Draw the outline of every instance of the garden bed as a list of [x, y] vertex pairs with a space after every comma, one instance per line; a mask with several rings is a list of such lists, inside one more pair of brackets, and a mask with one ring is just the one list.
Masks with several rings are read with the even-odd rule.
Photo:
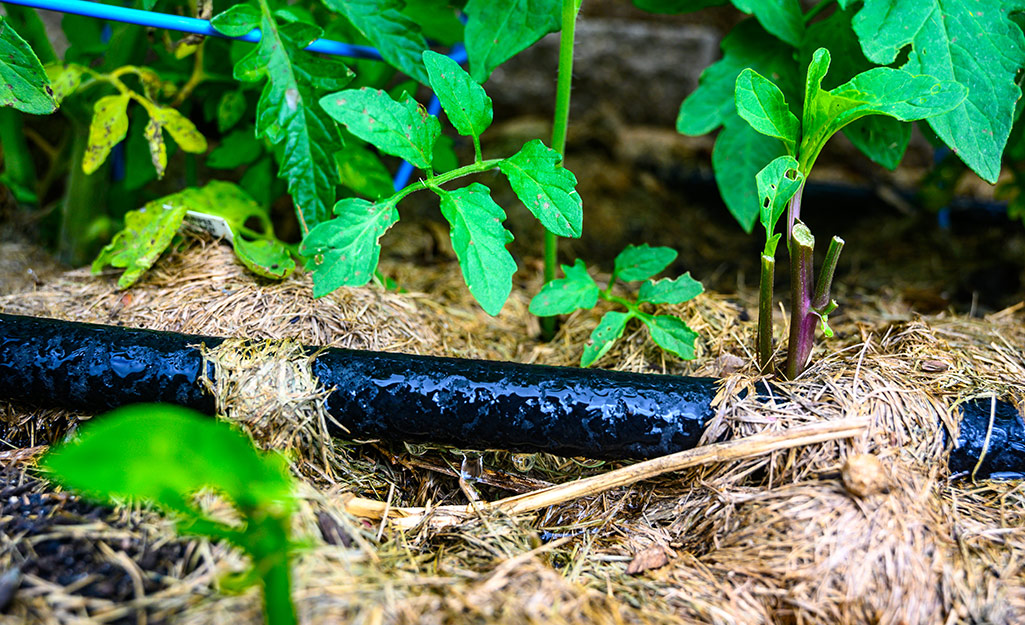
[[[781, 430], [806, 423], [868, 417], [865, 434], [732, 462], [712, 463], [520, 515], [485, 512], [444, 528], [428, 520], [408, 530], [355, 514], [354, 497], [386, 502], [390, 509], [468, 503], [457, 477], [464, 454], [437, 446], [333, 441], [325, 459], [317, 449], [294, 449], [294, 471], [303, 478], [296, 534], [310, 540], [295, 562], [295, 598], [302, 623], [357, 622], [763, 622], [856, 623], [1017, 622], [1025, 617], [1025, 502], [1019, 482], [951, 480], [944, 460], [955, 404], [970, 397], [993, 394], [1023, 402], [1025, 307], [1019, 304], [984, 317], [914, 314], [898, 294], [883, 291], [871, 297], [844, 297], [835, 339], [818, 345], [810, 370], [766, 400], [748, 392], [759, 380], [752, 358], [754, 293], [704, 295], [669, 309], [699, 333], [696, 361], [684, 362], [663, 354], [635, 327], [598, 365], [632, 371], [723, 377], [707, 439]], [[381, 268], [407, 290], [399, 293], [372, 287], [344, 289], [314, 301], [306, 274], [267, 284], [246, 274], [223, 243], [196, 240], [163, 260], [131, 291], [116, 291], [116, 276], [73, 271], [0, 300], [0, 312], [223, 336], [296, 339], [308, 344], [573, 366], [601, 308], [568, 316], [553, 343], [541, 343], [526, 304], [539, 287], [535, 271], [521, 271], [502, 315], [488, 318], [468, 297], [455, 263], [439, 262], [428, 268], [391, 260]], [[2, 613], [21, 622], [261, 622], [257, 592], [234, 596], [218, 590], [218, 577], [242, 566], [241, 556], [221, 544], [175, 536], [167, 519], [138, 505], [112, 510], [91, 506], [35, 480], [31, 461], [39, 446], [61, 439], [84, 415], [3, 404], [3, 546], [0, 570], [20, 570], [20, 580], [0, 582], [0, 590], [16, 588]], [[488, 501], [611, 470], [619, 464], [497, 451], [484, 453], [479, 495]], [[866, 491], [843, 475], [844, 459], [867, 452], [880, 460]]]

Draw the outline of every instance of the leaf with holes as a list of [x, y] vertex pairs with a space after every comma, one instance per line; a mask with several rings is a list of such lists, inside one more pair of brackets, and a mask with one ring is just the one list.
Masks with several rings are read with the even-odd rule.
[[589, 367], [597, 361], [609, 351], [613, 345], [622, 335], [628, 322], [634, 315], [630, 313], [623, 313], [611, 310], [604, 315], [598, 325], [592, 332], [581, 356], [581, 367]]
[[792, 156], [781, 156], [771, 162], [756, 175], [760, 212], [760, 220], [766, 232], [767, 241], [764, 254], [774, 256], [777, 243], [781, 235], [775, 233], [776, 225], [791, 199], [804, 183], [804, 176], [798, 168], [798, 162]]
[[300, 250], [301, 255], [312, 259], [314, 287], [314, 297], [321, 297], [343, 286], [361, 286], [369, 282], [377, 268], [381, 250], [379, 239], [400, 217], [394, 204], [387, 202], [376, 204], [360, 198], [348, 198], [339, 201], [333, 209], [337, 217], [319, 225], [304, 237]]
[[395, 101], [385, 91], [362, 88], [329, 94], [320, 100], [321, 107], [333, 118], [344, 125], [348, 131], [386, 153], [404, 159], [420, 169], [428, 170], [433, 159], [433, 148], [440, 134], [440, 122], [412, 99]]
[[513, 236], [502, 224], [506, 217], [505, 211], [490, 198], [490, 189], [479, 183], [472, 183], [466, 187], [453, 191], [434, 189], [440, 196], [442, 214], [450, 224], [452, 244], [460, 264], [464, 279], [471, 293], [489, 315], [498, 315], [511, 291], [512, 277], [518, 266], [505, 246], [513, 240]]
[[430, 84], [454, 128], [463, 136], [478, 137], [490, 126], [493, 116], [492, 101], [481, 86], [466, 73], [457, 62], [443, 55], [427, 50], [422, 56], [430, 78]]
[[575, 309], [591, 309], [597, 304], [599, 289], [593, 278], [588, 274], [586, 266], [582, 260], [576, 259], [573, 266], [561, 265], [565, 278], [553, 280], [544, 285], [541, 290], [531, 301], [529, 310], [532, 314], [540, 316], [551, 316], [572, 313]]
[[90, 126], [87, 147], [82, 162], [83, 171], [87, 174], [92, 174], [103, 164], [113, 147], [125, 138], [128, 128], [127, 108], [129, 101], [129, 97], [126, 93], [102, 97], [94, 104], [94, 113]]
[[615, 258], [612, 282], [617, 278], [627, 281], [645, 280], [661, 272], [677, 258], [677, 251], [667, 247], [649, 247], [646, 243], [639, 246], [629, 245]]
[[730, 212], [746, 232], [750, 233], [760, 214], [758, 194], [756, 184], [756, 174], [775, 158], [786, 154], [783, 144], [777, 139], [759, 133], [737, 115], [727, 120], [714, 145], [712, 156], [713, 171], [721, 194]]
[[693, 279], [688, 272], [675, 279], [664, 279], [657, 281], [648, 281], [641, 284], [637, 301], [655, 304], [679, 304], [690, 300], [704, 292], [703, 285], [698, 281]]
[[659, 315], [651, 317], [644, 317], [643, 321], [647, 325], [653, 341], [660, 347], [684, 360], [691, 360], [695, 358], [695, 341], [698, 335], [681, 320], [674, 316], [666, 315]]
[[582, 233], [582, 201], [575, 189], [577, 182], [575, 175], [560, 165], [562, 158], [557, 152], [547, 147], [537, 138], [526, 144], [517, 154], [499, 163], [498, 167], [508, 179], [513, 190], [521, 201], [550, 232], [560, 236], [577, 238]]

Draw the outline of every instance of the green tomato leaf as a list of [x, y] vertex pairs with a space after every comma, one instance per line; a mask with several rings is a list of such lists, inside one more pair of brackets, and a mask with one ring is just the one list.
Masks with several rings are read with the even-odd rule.
[[[335, 199], [335, 170], [332, 155], [341, 148], [337, 128], [332, 121], [315, 103], [315, 90], [323, 88], [337, 88], [352, 78], [352, 73], [339, 62], [323, 63], [301, 49], [311, 40], [319, 36], [320, 30], [300, 23], [287, 24], [279, 28], [269, 15], [263, 15], [261, 22], [262, 39], [252, 51], [235, 65], [234, 74], [238, 80], [255, 81], [267, 78], [257, 105], [256, 122], [257, 137], [267, 137], [274, 147], [274, 153], [279, 166], [278, 176], [286, 180], [299, 217], [306, 228], [312, 228], [329, 218], [329, 207]], [[319, 74], [330, 67], [330, 75]]]
[[[808, 28], [800, 50], [801, 67], [807, 67], [815, 50], [824, 47], [831, 51], [832, 61], [829, 74], [822, 82], [823, 89], [831, 89], [849, 80], [858, 74], [874, 67], [865, 57], [851, 25], [849, 12], [838, 10], [827, 18], [813, 22]], [[895, 169], [902, 159], [910, 140], [911, 124], [887, 116], [873, 115], [856, 120], [841, 130], [855, 146], [872, 161], [891, 170]]]
[[753, 15], [767, 31], [790, 45], [795, 47], [800, 45], [804, 31], [803, 14], [799, 0], [731, 0], [737, 9], [749, 15]]
[[52, 448], [39, 463], [63, 486], [80, 491], [95, 499], [141, 498], [178, 512], [197, 514], [188, 502], [189, 496], [204, 487], [211, 487], [229, 498], [243, 509], [264, 508], [271, 505], [293, 506], [292, 484], [283, 457], [259, 453], [246, 435], [226, 424], [188, 409], [167, 404], [137, 404], [116, 409], [83, 425], [75, 440]]
[[391, 196], [395, 192], [391, 174], [376, 155], [355, 141], [348, 141], [343, 149], [335, 154], [335, 161], [338, 171], [339, 179], [341, 183], [356, 193], [375, 201]]
[[581, 308], [588, 309], [592, 308], [597, 304], [599, 289], [592, 277], [588, 274], [586, 266], [582, 260], [576, 259], [573, 266], [561, 265], [565, 278], [552, 280], [543, 286], [541, 290], [532, 300], [529, 307], [531, 313], [538, 316], [552, 316], [570, 313]]
[[682, 102], [677, 121], [676, 130], [684, 135], [697, 136], [710, 132], [735, 115], [735, 88], [738, 76], [744, 69], [749, 68], [764, 76], [772, 76], [788, 101], [800, 102], [799, 75], [791, 47], [766, 32], [756, 20], [748, 19], [734, 27], [721, 43], [722, 59], [705, 69], [700, 76], [698, 88]]
[[420, 169], [428, 170], [433, 159], [433, 147], [441, 132], [439, 121], [411, 98], [400, 102], [393, 100], [385, 91], [362, 88], [329, 94], [320, 100], [321, 107], [333, 118], [344, 125], [348, 131], [386, 153], [404, 159]]
[[615, 258], [613, 275], [610, 282], [614, 281], [617, 277], [625, 281], [635, 281], [647, 279], [659, 273], [669, 266], [676, 258], [678, 254], [674, 249], [666, 247], [650, 247], [646, 244], [635, 246], [630, 244]]
[[259, 239], [250, 241], [241, 236], [236, 236], [233, 240], [233, 246], [237, 257], [247, 269], [262, 277], [270, 279], [283, 279], [292, 273], [295, 268], [295, 262], [288, 251], [280, 241], [267, 239]]
[[630, 313], [625, 313], [610, 311], [603, 316], [599, 324], [592, 332], [581, 357], [581, 367], [589, 367], [597, 361], [609, 351], [613, 345], [622, 335], [629, 320], [634, 316]]
[[468, 0], [464, 9], [467, 19], [465, 30], [465, 43], [468, 56], [471, 76], [477, 83], [484, 83], [495, 68], [533, 44], [546, 34], [559, 30], [561, 25], [561, 0]]
[[428, 76], [422, 61], [422, 53], [429, 47], [418, 26], [409, 18], [401, 13], [404, 4], [397, 0], [324, 0], [324, 4], [330, 9], [344, 16], [376, 47], [387, 62], [423, 84], [428, 84]]
[[368, 283], [376, 270], [381, 250], [379, 239], [400, 217], [394, 204], [386, 201], [376, 204], [360, 198], [346, 198], [338, 202], [334, 208], [336, 218], [318, 225], [305, 236], [300, 248], [301, 255], [313, 259], [314, 297], [321, 297], [343, 286], [362, 286]]
[[125, 289], [131, 286], [152, 266], [167, 247], [178, 230], [188, 209], [184, 204], [168, 204], [166, 208], [163, 199], [150, 202], [140, 209], [128, 211], [125, 215], [125, 228], [115, 235], [111, 243], [104, 247], [92, 264], [92, 273], [97, 274], [107, 265], [125, 269], [118, 281], [118, 289]]
[[264, 154], [263, 143], [255, 137], [251, 128], [235, 131], [227, 135], [216, 148], [211, 151], [206, 160], [206, 166], [217, 169], [231, 169], [251, 163]]
[[676, 316], [662, 315], [650, 317], [644, 317], [643, 321], [648, 327], [653, 341], [664, 350], [669, 352], [684, 360], [691, 360], [695, 358], [694, 344], [698, 335]]
[[968, 97], [948, 112], [929, 118], [928, 123], [936, 133], [972, 170], [991, 183], [996, 181], [1001, 169], [1001, 155], [1013, 123], [1016, 103], [1022, 95], [1016, 78], [1019, 70], [1025, 65], [1025, 38], [1020, 28], [1009, 18], [1001, 0], [866, 0], [853, 19], [853, 27], [859, 38], [866, 57], [874, 63], [891, 64], [900, 52], [910, 45], [908, 60], [902, 67], [907, 72], [932, 76], [939, 80], [953, 80], [969, 87]]
[[430, 84], [453, 126], [462, 136], [479, 137], [491, 123], [493, 118], [492, 101], [481, 86], [466, 73], [457, 62], [445, 56], [432, 51], [424, 51], [423, 60], [430, 78]]
[[505, 211], [491, 199], [489, 188], [479, 183], [472, 183], [466, 187], [453, 191], [436, 190], [441, 198], [441, 211], [446, 220], [450, 223], [452, 244], [460, 264], [464, 279], [471, 293], [487, 313], [494, 316], [499, 313], [511, 291], [513, 275], [518, 267], [505, 246], [513, 240], [513, 236], [502, 224], [506, 217]]
[[575, 189], [577, 181], [573, 173], [560, 165], [562, 158], [557, 152], [547, 147], [538, 138], [529, 142], [515, 155], [499, 163], [498, 168], [505, 174], [517, 196], [547, 230], [559, 236], [577, 238], [582, 234], [582, 201]]
[[775, 247], [778, 237], [774, 238], [774, 233], [778, 220], [782, 215], [791, 199], [804, 182], [804, 175], [800, 172], [798, 162], [792, 156], [780, 156], [772, 161], [756, 175], [756, 181], [760, 210], [760, 220], [766, 232], [766, 236], [769, 243], [766, 247], [766, 254], [774, 257]]
[[230, 37], [239, 37], [247, 34], [256, 28], [260, 28], [261, 20], [261, 10], [251, 4], [239, 3], [231, 6], [226, 10], [214, 16], [210, 21], [212, 27], [219, 32]]
[[770, 81], [751, 69], [744, 69], [737, 78], [735, 97], [736, 112], [761, 134], [782, 140], [789, 154], [796, 156], [796, 144], [800, 130], [798, 119], [790, 110], [781, 91]]
[[801, 170], [807, 172], [830, 137], [852, 121], [870, 115], [885, 115], [904, 121], [912, 121], [942, 114], [959, 105], [965, 98], [967, 91], [963, 85], [952, 81], [941, 81], [929, 76], [916, 76], [905, 71], [882, 67], [862, 72], [847, 82], [827, 92], [820, 87], [830, 63], [830, 55], [827, 49], [821, 48], [814, 53], [808, 69], [800, 155]]
[[217, 122], [219, 132], [223, 133], [229, 130], [237, 124], [241, 120], [245, 113], [247, 104], [244, 93], [240, 90], [234, 91], [227, 91], [223, 93], [218, 103], [217, 112]]
[[103, 164], [113, 147], [126, 137], [128, 128], [127, 108], [130, 97], [126, 94], [119, 94], [102, 97], [94, 104], [94, 112], [90, 127], [87, 148], [82, 160], [83, 171], [87, 174], [92, 174]]
[[647, 281], [641, 284], [638, 296], [638, 302], [646, 302], [654, 304], [679, 304], [690, 300], [704, 292], [703, 285], [698, 281], [693, 279], [688, 272], [675, 279], [664, 279], [657, 281]]
[[58, 102], [55, 98], [46, 72], [30, 46], [17, 33], [4, 16], [0, 16], [0, 88], [0, 106], [11, 106], [20, 111], [32, 114], [49, 114], [56, 110]]
[[760, 200], [756, 185], [756, 174], [775, 158], [786, 155], [786, 150], [779, 140], [760, 134], [737, 115], [727, 120], [714, 145], [712, 156], [713, 169], [719, 190], [728, 209], [744, 230], [750, 233], [760, 214]]

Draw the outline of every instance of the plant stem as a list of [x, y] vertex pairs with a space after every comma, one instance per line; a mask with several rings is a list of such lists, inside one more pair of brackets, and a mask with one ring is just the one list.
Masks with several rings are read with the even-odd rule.
[[816, 317], [811, 311], [811, 302], [814, 238], [806, 226], [798, 221], [794, 226], [790, 244], [791, 290], [791, 322], [786, 372], [789, 379], [794, 379], [804, 370], [811, 352], [814, 335]]
[[491, 159], [477, 162], [431, 177], [426, 180], [419, 180], [410, 184], [398, 191], [387, 200], [395, 204], [407, 196], [419, 190], [437, 187], [453, 180], [472, 174], [485, 172], [498, 166], [505, 159]]
[[[564, 158], [570, 106], [575, 32], [575, 25], [580, 6], [579, 0], [563, 0], [556, 101], [552, 133], [552, 148]], [[548, 283], [555, 278], [558, 252], [558, 237], [552, 232], [545, 230], [544, 241], [544, 283]], [[542, 338], [547, 341], [555, 337], [556, 317], [541, 317]]]
[[840, 254], [844, 245], [844, 240], [838, 237], [834, 236], [830, 242], [825, 259], [816, 284], [814, 295], [811, 302], [812, 308], [820, 311], [827, 307], [830, 301], [830, 297], [831, 285]]
[[763, 253], [761, 260], [759, 299], [758, 331], [757, 340], [759, 359], [759, 367], [762, 373], [768, 372], [771, 368], [772, 361], [773, 315], [773, 288], [775, 260], [772, 256]]
[[76, 267], [88, 262], [89, 226], [94, 220], [106, 214], [107, 197], [109, 176], [109, 161], [105, 162], [97, 171], [90, 175], [85, 173], [82, 168], [82, 161], [88, 147], [89, 125], [73, 121], [72, 130], [74, 134], [69, 179], [61, 209], [62, 215], [58, 245], [58, 258], [63, 262]]
[[0, 110], [0, 146], [2, 146], [4, 170], [19, 204], [37, 203], [29, 199], [25, 194], [30, 193], [35, 196], [37, 189], [37, 180], [35, 166], [26, 139], [23, 128], [23, 116], [19, 111], [6, 107]]
[[253, 565], [257, 567], [261, 578], [264, 602], [264, 613], [266, 625], [296, 625], [297, 619], [291, 593], [291, 579], [288, 549], [287, 521], [273, 518], [269, 518], [260, 523], [262, 532], [267, 534], [261, 537], [259, 548], [252, 551]]
[[794, 225], [800, 218], [800, 214], [804, 187], [803, 183], [796, 192], [788, 205], [787, 214], [787, 223], [786, 238], [789, 247], [793, 234]]

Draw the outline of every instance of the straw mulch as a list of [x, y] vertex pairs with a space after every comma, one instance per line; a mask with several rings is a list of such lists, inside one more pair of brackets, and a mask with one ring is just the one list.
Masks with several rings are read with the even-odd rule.
[[[1025, 623], [1025, 495], [1020, 482], [978, 482], [950, 479], [944, 460], [957, 402], [988, 393], [1025, 401], [1025, 305], [981, 319], [914, 316], [893, 299], [878, 298], [835, 317], [836, 338], [817, 347], [812, 368], [799, 380], [774, 386], [768, 399], [751, 363], [753, 301], [708, 293], [687, 304], [668, 308], [701, 334], [696, 361], [683, 364], [652, 347], [643, 328], [628, 327], [626, 339], [598, 364], [611, 369], [722, 376], [716, 416], [707, 429], [708, 442], [830, 421], [868, 419], [864, 433], [733, 461], [708, 463], [522, 514], [483, 510], [449, 526], [426, 521], [410, 529], [351, 514], [354, 497], [385, 502], [389, 508], [466, 504], [469, 490], [456, 479], [463, 453], [432, 446], [334, 441], [312, 453], [296, 453], [301, 503], [295, 530], [312, 544], [295, 559], [295, 599], [303, 623], [903, 623]], [[570, 315], [553, 343], [540, 344], [526, 305], [538, 286], [533, 271], [519, 273], [513, 295], [498, 319], [487, 317], [469, 301], [456, 266], [383, 265], [407, 292], [390, 292], [371, 285], [312, 300], [308, 275], [268, 284], [245, 274], [222, 243], [200, 241], [163, 259], [133, 290], [118, 292], [114, 276], [75, 272], [0, 300], [3, 312], [233, 337], [290, 338], [308, 344], [573, 365], [601, 310]], [[52, 489], [33, 474], [30, 447], [59, 440], [85, 416], [0, 403], [3, 469], [0, 473], [0, 622], [260, 623], [256, 591], [234, 596], [218, 590], [218, 578], [245, 565], [239, 554], [221, 544], [174, 535], [171, 522], [143, 505], [109, 510]], [[487, 502], [586, 476], [605, 475], [620, 464], [495, 451], [484, 454], [479, 494]], [[325, 441], [292, 437], [302, 446]]]

